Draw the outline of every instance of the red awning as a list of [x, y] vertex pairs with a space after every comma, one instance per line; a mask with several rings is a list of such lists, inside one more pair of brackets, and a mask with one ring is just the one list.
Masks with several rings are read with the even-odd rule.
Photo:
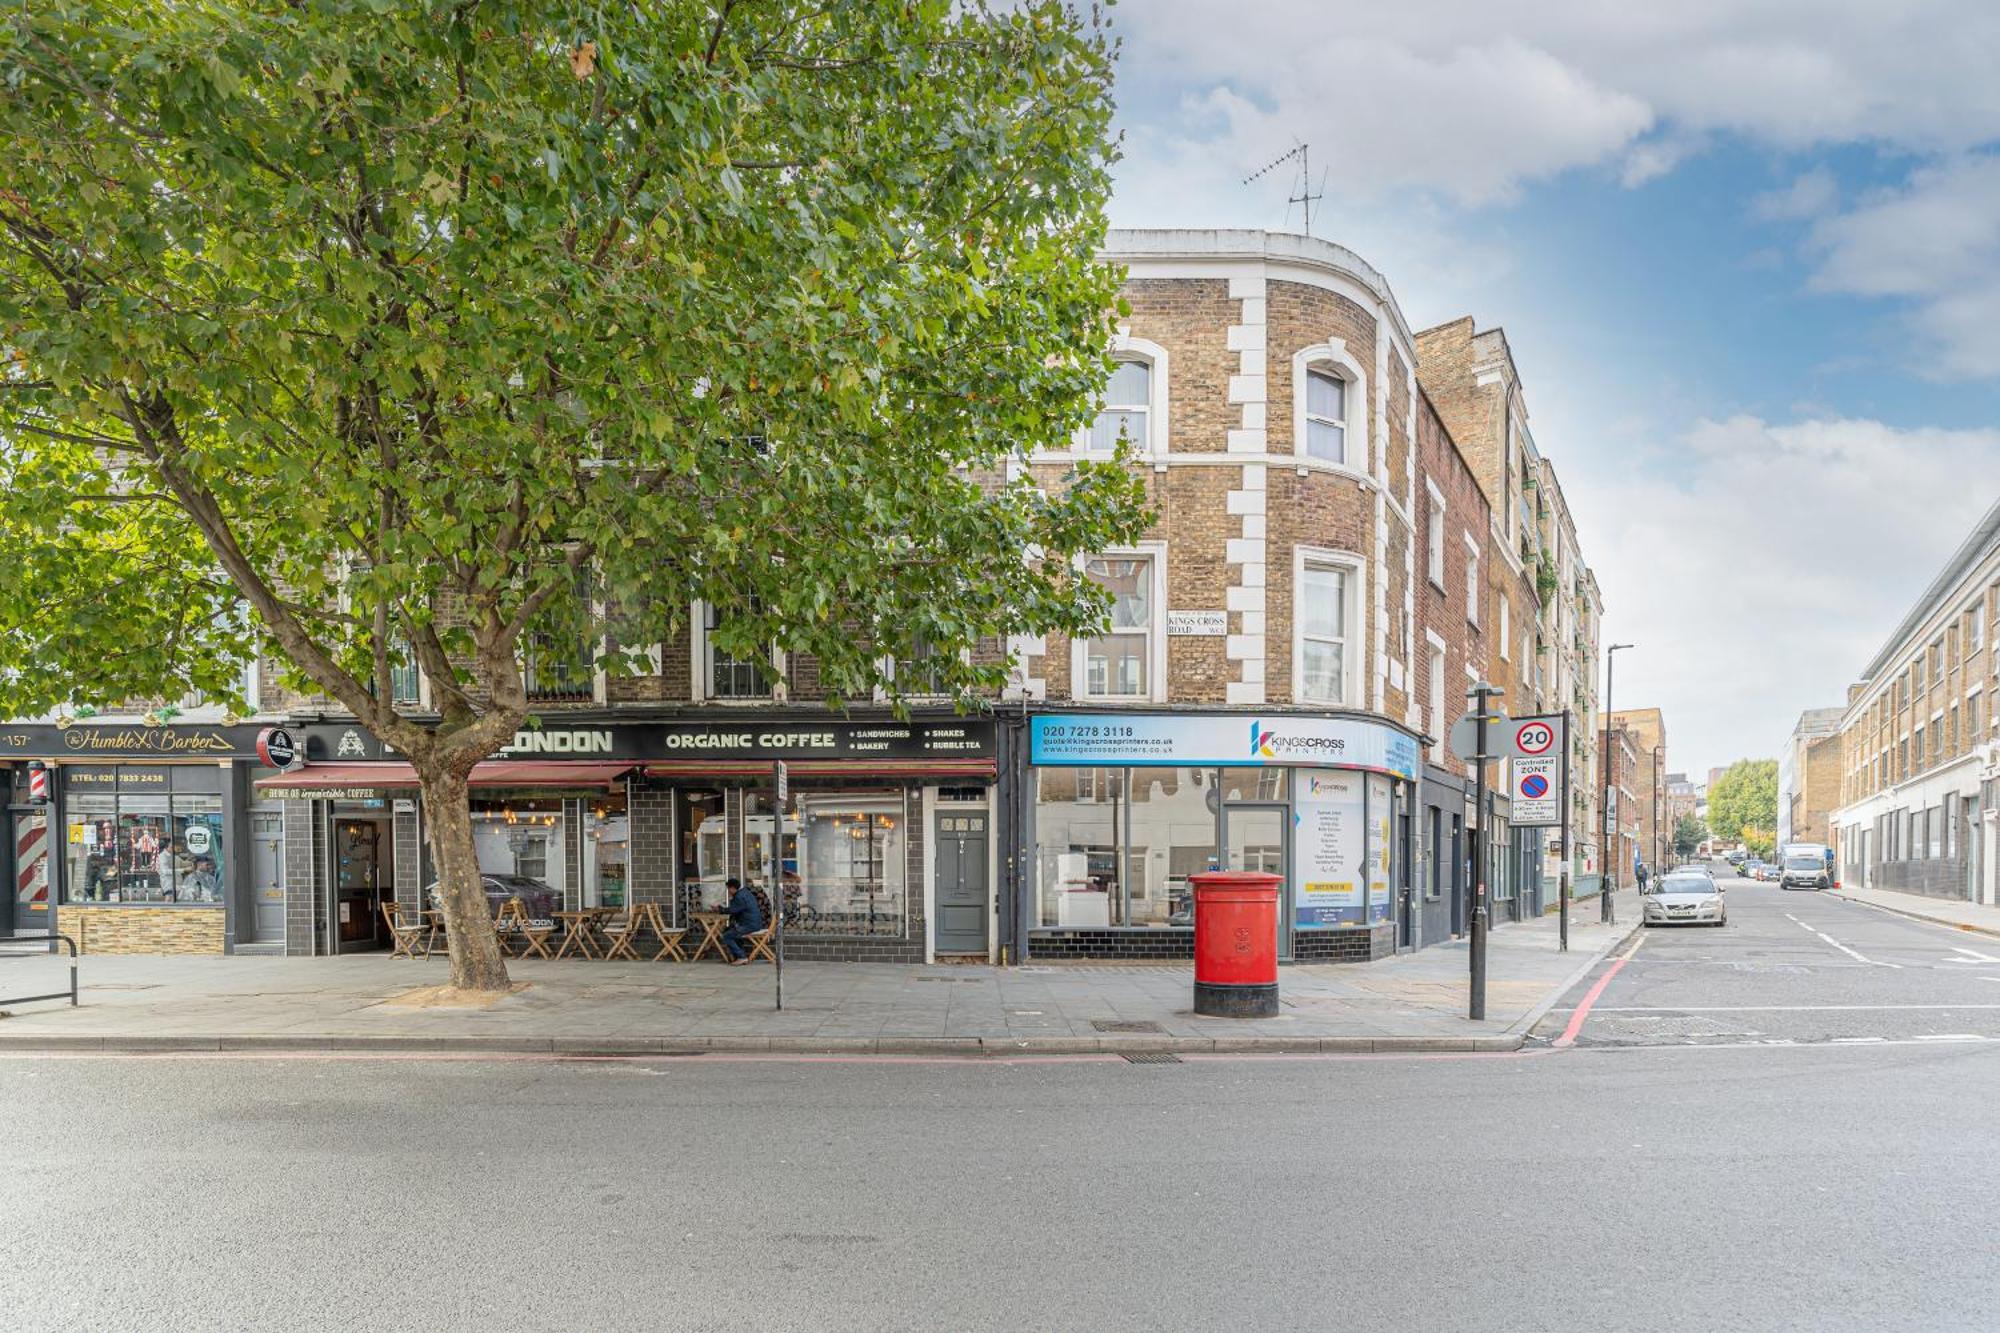
[[[476, 764], [468, 780], [472, 787], [551, 788], [610, 787], [634, 766], [628, 762], [596, 762], [489, 760]], [[263, 790], [348, 789], [414, 789], [419, 785], [413, 767], [403, 763], [355, 763], [347, 764], [313, 764], [257, 780], [255, 786]]]
[[[808, 759], [787, 761], [789, 776], [800, 778], [834, 776], [858, 778], [908, 778], [941, 777], [994, 778], [998, 767], [992, 758], [960, 758], [910, 759]], [[643, 771], [647, 777], [669, 778], [768, 777], [772, 774], [772, 761], [684, 759], [647, 763]]]

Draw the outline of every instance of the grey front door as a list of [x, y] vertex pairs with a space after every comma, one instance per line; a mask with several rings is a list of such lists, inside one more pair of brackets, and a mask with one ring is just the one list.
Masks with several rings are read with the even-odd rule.
[[254, 897], [254, 940], [261, 942], [282, 942], [285, 932], [285, 890], [282, 872], [283, 835], [282, 815], [277, 812], [254, 811], [251, 817], [251, 890]]
[[987, 954], [990, 913], [987, 838], [987, 817], [986, 813], [940, 811], [936, 816], [936, 844], [935, 949], [940, 952]]
[[1278, 958], [1289, 960], [1293, 955], [1292, 928], [1293, 892], [1288, 867], [1288, 826], [1291, 812], [1287, 806], [1231, 803], [1225, 806], [1225, 869], [1276, 874], [1281, 878], [1277, 928]]

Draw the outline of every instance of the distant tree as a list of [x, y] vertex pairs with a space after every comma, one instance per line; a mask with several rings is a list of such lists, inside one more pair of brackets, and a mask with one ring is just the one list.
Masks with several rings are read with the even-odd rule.
[[1741, 831], [1741, 838], [1746, 852], [1759, 859], [1768, 859], [1774, 855], [1776, 850], [1774, 830], [1745, 825]]
[[1777, 764], [1775, 760], [1754, 760], [1744, 759], [1731, 765], [1710, 788], [1708, 826], [1721, 839], [1734, 840], [1744, 836], [1746, 828], [1769, 830], [1777, 825]]
[[[490, 991], [508, 983], [477, 869], [467, 779], [527, 721], [534, 683], [644, 670], [650, 645], [686, 633], [693, 604], [714, 609], [716, 650], [761, 665], [809, 659], [834, 700], [901, 695], [889, 659], [925, 645], [928, 677], [967, 703], [1004, 683], [1008, 664], [973, 648], [1019, 635], [1090, 633], [1109, 603], [1072, 557], [1135, 541], [1149, 521], [1140, 480], [1120, 462], [1083, 463], [1051, 494], [1007, 469], [1022, 452], [1065, 442], [1088, 421], [1111, 364], [1119, 274], [1099, 260], [1113, 155], [1110, 38], [1100, 16], [1059, 0], [900, 0], [896, 3], [522, 0], [332, 0], [265, 4], [15, 0], [0, 15], [0, 718], [189, 691], [241, 706], [242, 662], [272, 653], [295, 688], [337, 701], [415, 767], [440, 878], [454, 985]], [[416, 667], [430, 683], [430, 712], [402, 704], [391, 682]]]
[[1694, 815], [1685, 813], [1677, 822], [1673, 835], [1673, 846], [1677, 857], [1685, 859], [1693, 855], [1702, 842], [1708, 835], [1707, 829], [1702, 820]]

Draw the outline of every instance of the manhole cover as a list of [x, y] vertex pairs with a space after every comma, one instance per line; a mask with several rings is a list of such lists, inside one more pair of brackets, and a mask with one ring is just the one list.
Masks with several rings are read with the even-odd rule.
[[1138, 1052], [1123, 1054], [1122, 1058], [1129, 1063], [1140, 1064], [1159, 1064], [1182, 1063], [1180, 1056], [1167, 1052]]
[[1093, 1020], [1093, 1027], [1098, 1031], [1104, 1033], [1160, 1033], [1162, 1030], [1157, 1023], [1148, 1021]]

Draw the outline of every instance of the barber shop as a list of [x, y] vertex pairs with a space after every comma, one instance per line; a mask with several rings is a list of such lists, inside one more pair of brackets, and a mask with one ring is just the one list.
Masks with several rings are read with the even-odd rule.
[[1278, 957], [1285, 962], [1365, 961], [1395, 952], [1398, 903], [1406, 904], [1412, 866], [1412, 813], [1419, 745], [1416, 734], [1374, 716], [1282, 712], [1050, 712], [1029, 717], [1026, 802], [1033, 864], [1019, 904], [1026, 958], [1190, 958], [1193, 951], [1191, 875], [1213, 869], [1264, 871], [1281, 876]]
[[3, 855], [9, 890], [0, 906], [0, 933], [68, 935], [83, 953], [223, 954], [276, 946], [282, 939], [282, 837], [278, 812], [255, 791], [260, 730], [257, 726], [116, 724], [80, 721], [62, 725], [0, 725], [0, 788], [7, 796], [8, 839]]

